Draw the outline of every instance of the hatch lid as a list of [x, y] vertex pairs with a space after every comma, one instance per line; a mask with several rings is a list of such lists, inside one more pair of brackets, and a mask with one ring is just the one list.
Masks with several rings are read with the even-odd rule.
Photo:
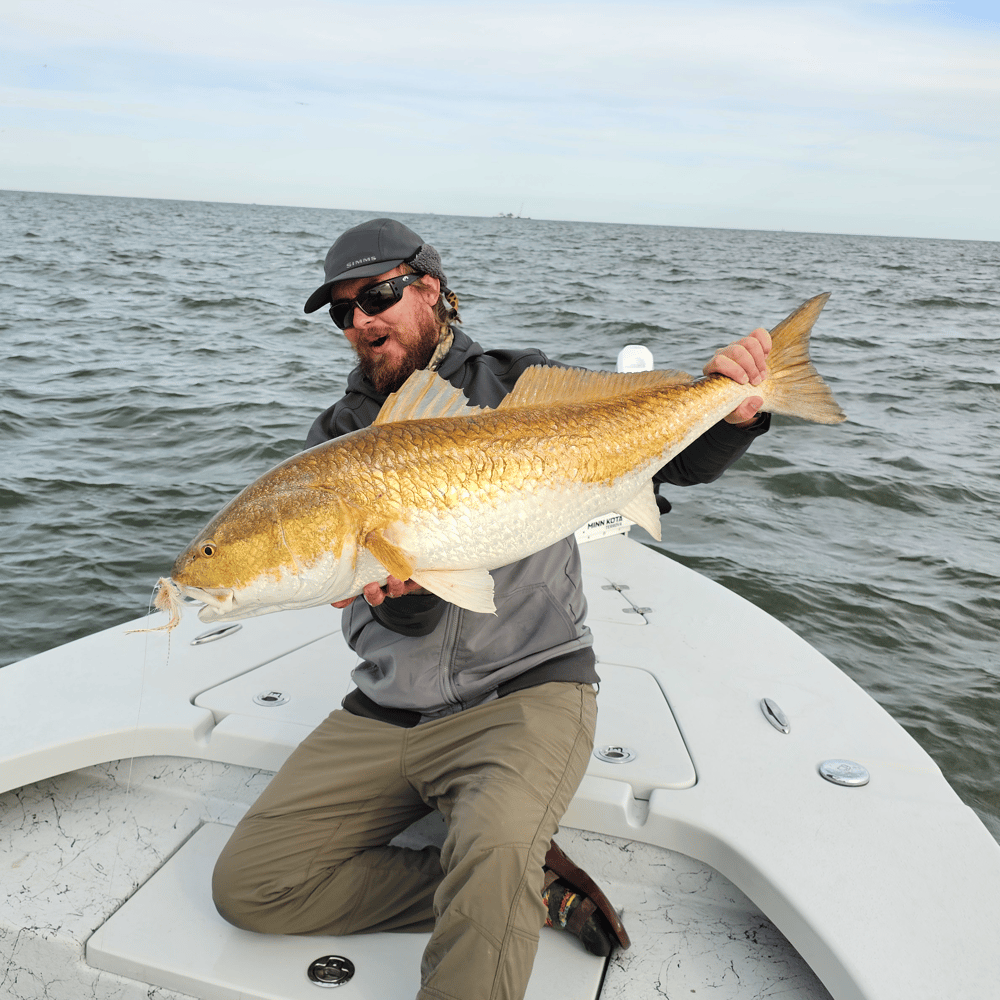
[[[219, 917], [210, 895], [213, 867], [233, 828], [218, 824], [206, 824], [90, 937], [86, 951], [88, 964], [99, 969], [206, 1000], [317, 1000], [328, 995], [333, 982], [314, 982], [310, 977], [340, 978], [351, 971], [350, 979], [336, 987], [336, 1000], [411, 1000], [419, 988], [420, 959], [430, 934], [408, 933], [381, 933], [338, 937], [265, 935], [237, 929]], [[525, 1000], [549, 1000], [553, 996], [597, 999], [606, 960], [587, 953], [577, 939], [566, 933], [544, 930]]]

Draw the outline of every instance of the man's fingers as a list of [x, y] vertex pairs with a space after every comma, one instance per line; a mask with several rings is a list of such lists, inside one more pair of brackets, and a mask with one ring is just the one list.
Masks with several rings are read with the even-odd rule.
[[761, 327], [737, 343], [751, 354], [760, 370], [766, 369], [766, 359], [771, 347], [771, 341], [769, 333]]
[[765, 358], [770, 351], [772, 346], [772, 342], [770, 334], [764, 327], [759, 327], [751, 332], [745, 340], [753, 339], [760, 345]]
[[760, 329], [753, 334], [719, 350], [703, 369], [704, 374], [720, 373], [742, 384], [750, 383], [757, 386], [767, 375], [766, 358], [770, 348], [770, 338], [766, 330]]
[[762, 397], [750, 397], [742, 403], [733, 411], [724, 418], [728, 423], [736, 425], [741, 424], [748, 424], [754, 420], [763, 403]]
[[[383, 603], [387, 598], [396, 598], [422, 589], [413, 581], [402, 581], [395, 577], [390, 575], [383, 586], [373, 582], [366, 585], [360, 596], [372, 607], [376, 607]], [[355, 598], [350, 598], [335, 602], [331, 602], [333, 607], [340, 609], [347, 607]]]
[[728, 347], [716, 354], [703, 370], [705, 374], [719, 373], [741, 384], [746, 384], [750, 379], [745, 367], [736, 358], [732, 357], [732, 347]]

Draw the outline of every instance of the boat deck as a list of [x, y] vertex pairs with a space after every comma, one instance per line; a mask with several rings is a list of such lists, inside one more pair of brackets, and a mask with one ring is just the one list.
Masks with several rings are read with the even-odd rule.
[[[993, 931], [1000, 923], [1000, 847], [944, 780], [934, 763], [881, 708], [827, 660], [784, 627], [726, 590], [633, 541], [615, 535], [584, 546], [585, 575], [601, 680], [597, 752], [564, 820], [563, 847], [601, 882], [623, 913], [635, 946], [614, 956], [594, 982], [602, 998], [680, 997], [711, 988], [713, 997], [780, 996], [804, 1000], [905, 1000], [989, 996], [1000, 976]], [[21, 1000], [97, 997], [271, 997], [243, 959], [244, 979], [213, 982], [207, 972], [182, 983], [154, 965], [163, 958], [108, 957], [115, 949], [112, 916], [120, 908], [119, 926], [136, 923], [158, 869], [181, 882], [189, 857], [204, 865], [221, 827], [233, 826], [292, 748], [347, 693], [353, 659], [339, 633], [338, 613], [326, 607], [250, 619], [214, 642], [191, 643], [209, 630], [190, 613], [172, 634], [126, 635], [122, 625], [0, 670], [0, 780], [4, 789], [0, 854], [6, 904], [0, 923], [0, 993]], [[207, 918], [223, 940], [219, 957], [239, 951], [235, 932], [193, 895], [182, 895], [190, 911], [165, 915], [151, 931], [161, 945], [175, 928]], [[865, 765], [872, 779], [858, 788], [833, 784], [819, 776], [820, 762], [843, 758]], [[594, 961], [570, 938], [548, 931], [544, 941], [561, 940], [574, 976]], [[769, 697], [787, 716], [788, 733], [769, 723], [759, 705]], [[366, 993], [360, 973], [339, 995], [394, 999], [388, 992]], [[416, 966], [399, 991], [400, 999], [416, 992]], [[275, 948], [292, 952], [304, 939], [278, 939]], [[94, 966], [136, 960], [115, 973]]]

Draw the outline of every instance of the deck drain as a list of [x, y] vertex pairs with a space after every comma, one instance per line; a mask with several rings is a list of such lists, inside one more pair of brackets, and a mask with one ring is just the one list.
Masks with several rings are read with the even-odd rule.
[[266, 707], [272, 707], [289, 702], [289, 696], [280, 691], [272, 690], [268, 690], [253, 696], [253, 702], [258, 705]]
[[635, 751], [630, 748], [616, 745], [610, 745], [594, 749], [594, 756], [605, 762], [618, 764], [627, 763], [635, 759], [637, 755]]

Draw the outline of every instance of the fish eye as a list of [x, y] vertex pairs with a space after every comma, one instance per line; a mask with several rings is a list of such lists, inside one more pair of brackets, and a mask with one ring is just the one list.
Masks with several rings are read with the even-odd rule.
[[214, 555], [218, 547], [213, 542], [208, 542], [202, 546], [201, 551], [204, 556], [210, 557]]

